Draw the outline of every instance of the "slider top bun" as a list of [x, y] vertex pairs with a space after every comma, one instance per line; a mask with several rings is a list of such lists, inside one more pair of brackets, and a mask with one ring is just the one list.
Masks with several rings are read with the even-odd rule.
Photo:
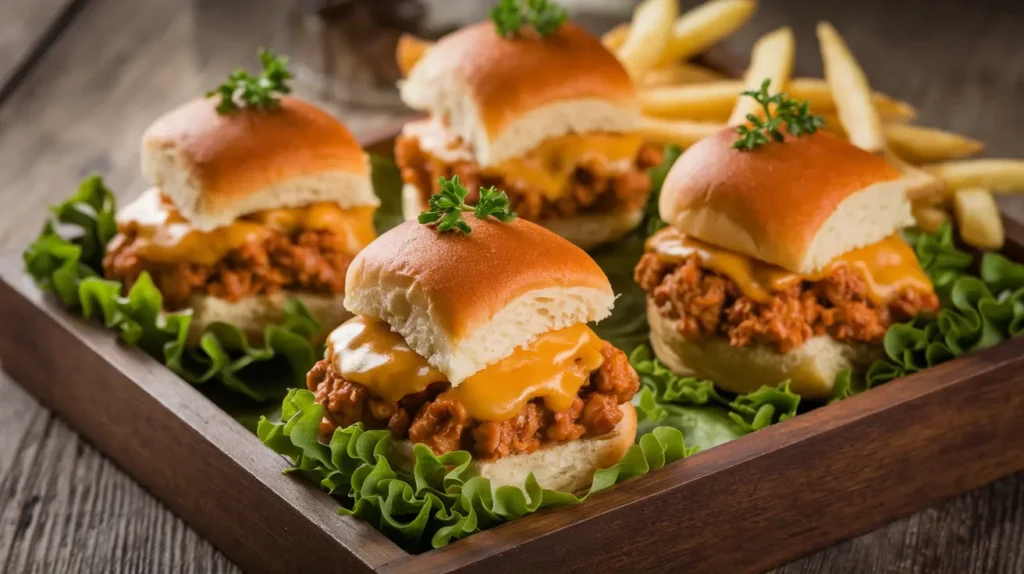
[[453, 385], [504, 357], [541, 334], [580, 323], [601, 320], [609, 315], [615, 297], [606, 275], [586, 252], [546, 229], [521, 219], [506, 223], [466, 216], [473, 233], [438, 232], [434, 227], [408, 221], [381, 236], [358, 254], [347, 271], [345, 307], [355, 314], [380, 318], [405, 338], [410, 347], [445, 375]]
[[883, 159], [824, 131], [799, 137], [787, 137], [784, 143], [772, 142], [748, 152], [731, 148], [738, 136], [732, 127], [703, 139], [685, 151], [667, 175], [659, 201], [660, 216], [676, 228], [696, 239], [804, 274], [816, 271], [843, 253], [876, 242], [913, 223], [904, 179]]
[[473, 25], [446, 36], [428, 50], [400, 87], [403, 101], [412, 108], [430, 112], [445, 119], [448, 127], [470, 146], [478, 163], [484, 168], [523, 155], [544, 140], [570, 133], [603, 132], [630, 132], [638, 129], [640, 118], [639, 106], [632, 82], [617, 58], [603, 46], [599, 40], [572, 23], [564, 23], [553, 35], [542, 37], [527, 28], [511, 39], [499, 36], [492, 21]]
[[280, 108], [272, 110], [243, 109], [228, 115], [217, 114], [217, 99], [204, 98], [191, 101], [157, 119], [144, 133], [141, 149], [142, 172], [149, 182], [172, 200], [179, 210], [195, 227], [206, 230], [228, 224], [246, 213], [281, 207], [295, 207], [311, 203], [331, 201], [346, 207], [379, 205], [370, 182], [367, 158], [354, 136], [328, 112], [297, 98], [285, 96], [280, 99]]

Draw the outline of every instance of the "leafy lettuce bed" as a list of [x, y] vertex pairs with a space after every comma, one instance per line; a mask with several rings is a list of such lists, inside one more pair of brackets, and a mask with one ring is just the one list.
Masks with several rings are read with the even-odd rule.
[[[60, 204], [51, 208], [52, 214], [35, 241], [23, 253], [26, 270], [42, 290], [52, 293], [68, 311], [99, 322], [118, 333], [123, 343], [140, 348], [188, 381], [254, 431], [260, 415], [276, 416], [282, 398], [290, 388], [304, 385], [306, 373], [323, 354], [322, 346], [310, 342], [321, 327], [299, 300], [287, 300], [283, 321], [265, 329], [262, 344], [252, 344], [236, 326], [219, 323], [208, 326], [198, 338], [198, 346], [187, 345], [192, 318], [190, 310], [162, 313], [162, 295], [148, 274], [143, 274], [126, 295], [120, 282], [107, 280], [102, 277], [102, 264], [107, 244], [116, 232], [114, 196], [97, 175], [84, 179], [76, 193]], [[400, 188], [400, 177], [392, 161], [372, 155], [374, 185], [383, 189]], [[374, 222], [381, 232], [401, 222], [400, 198], [398, 193], [385, 196]]]
[[143, 274], [126, 295], [122, 295], [122, 283], [102, 278], [102, 264], [106, 244], [116, 232], [114, 197], [99, 177], [92, 176], [83, 181], [75, 195], [52, 209], [53, 214], [36, 240], [24, 252], [25, 268], [43, 290], [53, 292], [68, 311], [102, 322], [106, 327], [117, 332], [125, 343], [142, 349], [189, 382], [198, 385], [216, 382], [224, 387], [211, 392], [227, 390], [240, 395], [233, 403], [246, 407], [280, 399], [291, 386], [301, 385], [309, 368], [323, 352], [311, 343], [311, 337], [320, 327], [300, 302], [289, 301], [283, 323], [265, 328], [263, 345], [252, 345], [237, 327], [221, 323], [209, 326], [200, 336], [198, 346], [186, 346], [192, 319], [190, 310], [162, 313], [162, 296], [148, 274]]
[[[1024, 266], [996, 253], [984, 253], [974, 274], [975, 257], [955, 247], [952, 228], [947, 223], [935, 235], [909, 229], [905, 235], [934, 284], [943, 309], [935, 316], [920, 316], [909, 322], [891, 325], [883, 340], [885, 356], [875, 362], [863, 373], [840, 372], [836, 377], [830, 402], [841, 400], [897, 378], [918, 372], [972, 351], [987, 348], [1021, 333], [1024, 328]], [[708, 448], [789, 418], [804, 410], [820, 407], [821, 403], [805, 402], [789, 391], [789, 381], [783, 381], [776, 387], [764, 387], [751, 394], [731, 397], [715, 388], [711, 381], [676, 376], [652, 356], [648, 347], [642, 345], [634, 350], [629, 359], [641, 377], [642, 388], [636, 399], [640, 432], [658, 425], [669, 425], [681, 431], [687, 444], [700, 448]]]
[[[341, 504], [340, 513], [365, 519], [411, 552], [441, 546], [459, 538], [544, 508], [575, 503], [585, 498], [542, 490], [532, 480], [521, 488], [503, 487], [492, 494], [488, 480], [472, 475], [469, 453], [462, 451], [436, 457], [426, 447], [417, 446], [414, 464], [401, 465], [389, 448], [390, 439], [386, 431], [364, 431], [360, 426], [336, 430], [329, 445], [317, 443], [317, 429], [323, 413], [308, 391], [298, 389], [285, 398], [281, 422], [261, 421], [258, 435], [269, 446], [294, 462], [293, 472], [300, 473], [337, 497]], [[643, 291], [632, 281], [632, 269], [642, 252], [645, 237], [663, 225], [652, 210], [639, 233], [592, 253], [620, 295], [612, 317], [596, 326], [597, 333], [620, 348], [634, 349], [629, 358], [641, 379], [641, 390], [634, 400], [638, 415], [638, 443], [622, 463], [595, 476], [593, 492], [708, 448], [712, 448], [824, 404], [804, 401], [790, 390], [788, 381], [744, 395], [731, 395], [716, 388], [711, 381], [677, 376], [655, 359], [647, 345], [648, 333]], [[906, 235], [936, 285], [945, 309], [935, 317], [892, 326], [885, 337], [886, 356], [864, 373], [844, 372], [837, 376], [832, 401], [844, 399], [871, 387], [1016, 335], [1024, 324], [1024, 267], [994, 253], [982, 257], [980, 277], [971, 273], [974, 256], [955, 247], [949, 226], [934, 235], [911, 231]], [[669, 164], [679, 154], [669, 151], [666, 165], [653, 172], [659, 185]]]
[[623, 480], [643, 474], [690, 455], [696, 450], [685, 447], [681, 431], [667, 427], [657, 428], [639, 438], [617, 465], [597, 472], [590, 490], [580, 496], [541, 488], [531, 475], [523, 487], [503, 486], [493, 490], [489, 481], [472, 473], [470, 453], [458, 450], [438, 457], [423, 445], [415, 445], [413, 465], [401, 465], [391, 447], [390, 431], [384, 430], [365, 431], [360, 425], [336, 429], [328, 446], [318, 442], [319, 426], [323, 416], [323, 407], [315, 402], [313, 392], [296, 388], [288, 394], [282, 407], [282, 422], [260, 421], [257, 434], [264, 443], [293, 461], [292, 471], [312, 480], [341, 501], [340, 514], [353, 515], [367, 521], [404, 548], [415, 551], [441, 546], [479, 531], [542, 509], [579, 503], [590, 495]]
[[[312, 480], [339, 500], [342, 512], [368, 521], [402, 546], [414, 552], [436, 547], [541, 509], [578, 503], [591, 493], [821, 406], [791, 392], [787, 381], [742, 396], [719, 391], [711, 381], [676, 376], [651, 356], [643, 292], [631, 279], [646, 236], [663, 225], [652, 208], [638, 233], [591, 253], [609, 277], [619, 297], [612, 317], [595, 327], [600, 335], [622, 349], [634, 349], [629, 359], [641, 378], [641, 390], [634, 400], [638, 414], [638, 442], [617, 466], [596, 473], [591, 491], [578, 496], [546, 490], [530, 479], [522, 488], [504, 487], [492, 491], [488, 480], [474, 475], [467, 451], [437, 456], [421, 445], [415, 448], [413, 461], [401, 461], [392, 450], [389, 433], [355, 426], [336, 430], [328, 445], [316, 441], [323, 412], [308, 390], [288, 388], [303, 386], [305, 373], [323, 352], [308, 341], [319, 327], [299, 302], [290, 303], [283, 324], [267, 327], [263, 346], [250, 346], [236, 327], [215, 324], [205, 331], [197, 348], [184, 345], [192, 316], [188, 312], [160, 313], [162, 295], [146, 276], [122, 297], [120, 284], [100, 277], [105, 245], [115, 232], [113, 197], [98, 178], [88, 178], [73, 197], [53, 209], [53, 217], [24, 255], [26, 268], [43, 290], [52, 291], [68, 310], [99, 321], [162, 362], [256, 431], [264, 443], [293, 462], [292, 471]], [[974, 256], [955, 247], [950, 226], [933, 235], [910, 230], [906, 235], [941, 296], [943, 309], [938, 315], [891, 326], [884, 339], [885, 356], [863, 373], [842, 372], [836, 379], [832, 401], [841, 400], [870, 388], [1017, 335], [1024, 327], [1024, 266], [996, 254], [985, 254], [977, 267]], [[375, 220], [380, 233], [401, 222], [399, 173], [391, 160], [372, 155], [374, 185], [383, 202]], [[668, 150], [666, 163], [651, 173], [659, 185], [678, 151]]]

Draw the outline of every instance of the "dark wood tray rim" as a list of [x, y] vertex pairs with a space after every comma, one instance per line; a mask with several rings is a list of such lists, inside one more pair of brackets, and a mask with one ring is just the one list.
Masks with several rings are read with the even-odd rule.
[[[0, 259], [0, 360], [5, 370], [240, 565], [251, 571], [320, 571], [327, 567], [387, 572], [547, 570], [564, 567], [605, 571], [640, 568], [668, 569], [685, 563], [689, 571], [761, 571], [1024, 468], [1024, 393], [1015, 392], [1024, 382], [1024, 339], [1013, 340], [808, 413], [599, 493], [580, 506], [542, 512], [420, 555], [409, 555], [359, 519], [335, 516], [336, 502], [303, 480], [281, 475], [287, 464], [192, 387], [140, 351], [119, 345], [109, 332], [71, 316], [41, 294], [23, 272], [21, 258], [13, 254]], [[1006, 219], [1008, 257], [1024, 261], [1024, 226]], [[396, 133], [392, 125], [370, 140], [384, 142]]]

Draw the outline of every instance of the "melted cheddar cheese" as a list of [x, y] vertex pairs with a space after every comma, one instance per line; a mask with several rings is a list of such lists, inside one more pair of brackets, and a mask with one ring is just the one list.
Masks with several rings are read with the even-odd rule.
[[512, 186], [527, 186], [540, 189], [547, 199], [556, 200], [567, 191], [578, 167], [592, 161], [599, 161], [605, 165], [611, 164], [612, 171], [619, 172], [628, 171], [643, 142], [639, 134], [590, 133], [586, 134], [570, 134], [549, 139], [525, 155], [482, 170], [483, 176], [501, 176]]
[[[580, 389], [603, 361], [601, 350], [603, 343], [592, 330], [582, 323], [566, 328], [545, 333], [524, 347], [517, 348], [512, 354], [476, 373], [446, 393], [461, 402], [472, 419], [487, 421], [501, 421], [511, 419], [531, 400], [540, 398], [551, 411], [560, 412], [569, 410]], [[329, 341], [334, 357], [334, 367], [344, 379], [366, 386], [373, 394], [391, 402], [396, 402], [403, 397], [426, 389], [431, 383], [445, 381], [445, 377], [408, 346], [400, 335], [392, 331], [386, 322], [360, 315], [348, 321], [332, 333]]]
[[334, 367], [339, 374], [349, 381], [363, 385], [376, 395], [390, 402], [398, 402], [402, 397], [425, 390], [431, 383], [447, 381], [446, 377], [408, 346], [404, 338], [392, 330], [386, 322], [366, 316], [357, 316], [344, 323], [330, 334], [328, 344], [334, 356]]
[[[503, 178], [510, 185], [539, 189], [548, 200], [556, 200], [568, 191], [577, 168], [591, 161], [599, 161], [609, 172], [618, 173], [629, 171], [643, 143], [642, 135], [636, 134], [623, 134], [603, 133], [571, 134], [549, 138], [525, 155], [481, 170], [482, 176]], [[436, 118], [407, 124], [404, 133], [417, 139], [422, 150], [440, 160], [451, 163], [474, 160], [472, 151]]]
[[207, 265], [214, 264], [230, 252], [252, 241], [262, 240], [276, 232], [291, 234], [299, 230], [332, 231], [345, 237], [345, 251], [353, 256], [375, 238], [376, 234], [373, 224], [374, 207], [368, 206], [345, 209], [334, 203], [318, 203], [296, 208], [278, 208], [249, 214], [228, 225], [207, 231], [196, 229], [172, 206], [162, 199], [158, 190], [152, 188], [117, 214], [118, 227], [134, 227], [139, 255], [148, 260], [164, 263], [186, 262]]
[[733, 252], [721, 249], [691, 238], [672, 228], [666, 228], [648, 239], [647, 249], [664, 261], [677, 263], [694, 254], [700, 258], [704, 266], [733, 280], [744, 295], [757, 302], [767, 302], [774, 294], [802, 281], [818, 281], [828, 276], [841, 266], [848, 266], [860, 275], [866, 283], [869, 301], [880, 306], [889, 303], [905, 290], [932, 293], [933, 287], [910, 246], [898, 236], [894, 235], [875, 243], [843, 254], [815, 273], [800, 274]]

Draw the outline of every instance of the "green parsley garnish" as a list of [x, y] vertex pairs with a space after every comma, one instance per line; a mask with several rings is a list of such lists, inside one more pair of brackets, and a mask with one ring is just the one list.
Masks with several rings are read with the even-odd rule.
[[824, 118], [810, 114], [808, 101], [799, 102], [789, 98], [783, 91], [771, 96], [768, 92], [771, 79], [765, 79], [757, 92], [750, 90], [742, 92], [741, 96], [752, 96], [763, 108], [765, 115], [763, 120], [752, 113], [745, 116], [752, 126], [742, 125], [737, 127], [739, 138], [731, 147], [743, 150], [752, 150], [773, 140], [780, 142], [785, 138], [780, 128], [783, 123], [788, 132], [795, 136], [814, 133], [825, 124]]
[[277, 109], [280, 104], [279, 95], [291, 93], [291, 87], [286, 83], [294, 77], [287, 68], [288, 59], [277, 55], [266, 49], [261, 49], [258, 55], [264, 71], [257, 77], [240, 68], [231, 73], [227, 81], [211, 91], [206, 93], [206, 97], [220, 97], [220, 102], [217, 107], [217, 112], [223, 115], [235, 113], [244, 107], [265, 110]]
[[515, 36], [524, 25], [531, 25], [540, 36], [547, 36], [555, 33], [568, 17], [565, 9], [550, 0], [500, 0], [498, 4], [492, 9], [490, 15], [500, 36], [508, 38]]
[[465, 199], [469, 191], [460, 184], [459, 178], [456, 174], [449, 180], [443, 177], [439, 178], [440, 192], [432, 196], [427, 204], [429, 208], [418, 216], [419, 223], [424, 224], [438, 223], [437, 228], [439, 232], [458, 231], [468, 235], [472, 231], [467, 222], [462, 219], [462, 213], [472, 211], [478, 219], [485, 219], [489, 216], [506, 223], [513, 221], [516, 217], [516, 213], [510, 210], [508, 197], [504, 191], [499, 191], [493, 186], [488, 189], [480, 187], [479, 200], [475, 206], [466, 205]]

